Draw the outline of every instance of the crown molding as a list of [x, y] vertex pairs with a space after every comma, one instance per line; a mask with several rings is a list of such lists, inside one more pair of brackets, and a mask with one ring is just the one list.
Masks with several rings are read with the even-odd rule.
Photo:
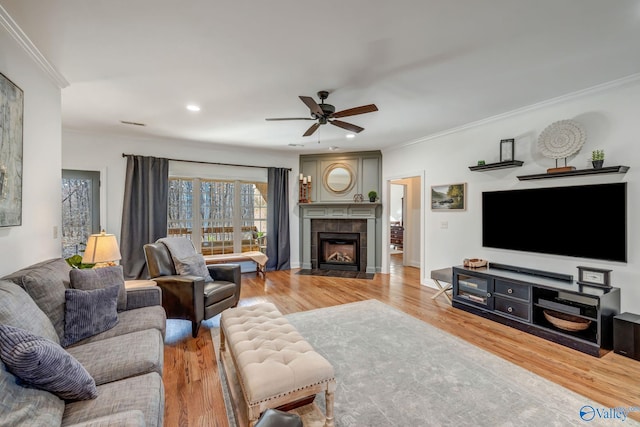
[[483, 119], [469, 123], [433, 134], [383, 150], [388, 152], [422, 143], [448, 135], [453, 134], [469, 129], [477, 127], [524, 113], [537, 110], [567, 101], [594, 94], [626, 85], [640, 80], [640, 73], [636, 73], [628, 76], [587, 88], [553, 98], [537, 103]]
[[0, 23], [6, 30], [18, 43], [28, 55], [46, 74], [61, 90], [69, 85], [69, 83], [59, 71], [49, 62], [1, 5], [0, 6]]

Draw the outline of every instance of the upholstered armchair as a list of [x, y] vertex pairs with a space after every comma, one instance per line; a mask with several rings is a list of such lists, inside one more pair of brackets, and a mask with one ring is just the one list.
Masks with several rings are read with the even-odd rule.
[[168, 318], [190, 320], [192, 324], [192, 336], [196, 337], [202, 320], [211, 318], [228, 308], [236, 306], [239, 300], [241, 288], [241, 275], [240, 266], [236, 264], [211, 265], [206, 267], [213, 281], [206, 281], [202, 276], [188, 275], [179, 275], [168, 247], [162, 241], [144, 245], [145, 258], [150, 277], [162, 290], [162, 303]]

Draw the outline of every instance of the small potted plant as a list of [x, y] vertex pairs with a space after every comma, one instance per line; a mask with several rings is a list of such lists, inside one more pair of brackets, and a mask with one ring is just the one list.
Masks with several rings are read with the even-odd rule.
[[593, 150], [592, 153], [592, 164], [594, 168], [598, 169], [602, 168], [604, 160], [604, 150]]
[[372, 190], [368, 192], [369, 201], [372, 202], [372, 203], [376, 201], [378, 195], [376, 191]]

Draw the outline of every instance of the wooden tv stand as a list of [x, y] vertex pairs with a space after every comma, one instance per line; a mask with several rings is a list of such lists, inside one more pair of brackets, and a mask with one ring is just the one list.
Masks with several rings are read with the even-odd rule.
[[[600, 357], [613, 348], [613, 317], [620, 313], [620, 289], [615, 287], [607, 288], [579, 284], [572, 280], [566, 280], [507, 270], [490, 266], [479, 268], [453, 267], [453, 306], [466, 311], [515, 328], [594, 356]], [[567, 314], [590, 321], [589, 325], [585, 330], [577, 331], [562, 329], [555, 326], [548, 321], [544, 313], [545, 309]]]

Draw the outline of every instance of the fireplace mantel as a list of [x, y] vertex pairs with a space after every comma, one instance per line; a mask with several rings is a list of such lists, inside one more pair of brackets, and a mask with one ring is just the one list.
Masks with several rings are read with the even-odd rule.
[[350, 202], [346, 203], [336, 202], [325, 202], [315, 203], [300, 203], [302, 225], [301, 236], [302, 264], [303, 269], [312, 269], [311, 254], [311, 219], [333, 219], [337, 220], [346, 219], [362, 219], [367, 221], [367, 238], [370, 243], [370, 247], [367, 251], [366, 273], [376, 273], [376, 253], [380, 245], [381, 239], [379, 229], [381, 227], [376, 227], [376, 220], [380, 217], [381, 207], [381, 203], [374, 203], [366, 202], [358, 203]]

